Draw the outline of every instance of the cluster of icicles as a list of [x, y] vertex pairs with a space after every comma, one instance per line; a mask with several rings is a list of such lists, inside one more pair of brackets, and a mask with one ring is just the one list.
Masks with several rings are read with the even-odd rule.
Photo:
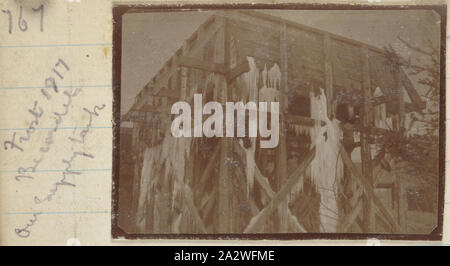
[[[321, 227], [321, 231], [328, 232], [336, 232], [338, 216], [337, 199], [337, 184], [343, 175], [343, 167], [339, 152], [340, 139], [342, 134], [337, 120], [329, 120], [327, 113], [327, 99], [322, 89], [321, 94], [317, 96], [310, 92], [311, 108], [311, 118], [316, 119], [318, 121], [313, 128], [297, 125], [290, 125], [297, 135], [306, 135], [310, 136], [313, 144], [316, 148], [316, 155], [309, 167], [312, 179], [321, 195], [320, 213]], [[249, 91], [248, 95], [250, 100], [257, 101], [256, 96], [259, 95], [259, 101], [279, 101], [279, 96], [281, 77], [281, 71], [276, 63], [269, 71], [265, 65], [263, 71], [259, 71], [253, 58], [247, 57], [251, 70], [240, 77], [245, 82], [245, 86]], [[251, 146], [245, 149], [246, 159], [247, 191], [247, 196], [253, 185], [255, 169], [255, 141], [251, 139]], [[293, 190], [293, 194], [298, 193], [302, 188], [302, 184], [298, 184]], [[327, 122], [325, 126], [321, 126], [319, 121]], [[258, 88], [258, 83], [262, 83], [262, 87]]]
[[[321, 196], [320, 210], [321, 232], [336, 232], [338, 219], [337, 196], [337, 185], [343, 175], [343, 166], [339, 152], [339, 147], [342, 133], [337, 120], [330, 120], [327, 115], [327, 100], [322, 88], [320, 95], [316, 96], [311, 91], [310, 95], [311, 107], [311, 118], [325, 122], [325, 126], [321, 126], [319, 122], [312, 128], [299, 125], [291, 125], [295, 133], [310, 136], [312, 144], [316, 149], [316, 155], [307, 170]], [[137, 225], [141, 231], [145, 226], [145, 205], [149, 200], [160, 175], [165, 179], [173, 177], [174, 183], [172, 203], [184, 184], [185, 159], [189, 156], [191, 144], [191, 138], [174, 138], [168, 133], [160, 145], [147, 148], [145, 152], [140, 184], [140, 193], [138, 202]], [[239, 100], [245, 101], [279, 101], [281, 76], [281, 71], [276, 63], [268, 71], [266, 65], [262, 71], [259, 71], [253, 58], [247, 57], [250, 70], [239, 77], [237, 81], [241, 90]], [[255, 155], [256, 139], [250, 139], [251, 145], [245, 150], [246, 158], [247, 196], [254, 185], [255, 163]], [[385, 107], [380, 106], [380, 110], [375, 113], [380, 116], [386, 116]], [[297, 194], [302, 188], [302, 184], [298, 184], [292, 191]], [[385, 121], [387, 119], [379, 119]]]
[[[141, 172], [140, 189], [138, 202], [137, 223], [137, 228], [142, 231], [145, 229], [146, 217], [146, 203], [149, 202], [159, 178], [164, 178], [163, 181], [168, 182], [168, 178], [173, 178], [172, 208], [175, 201], [175, 198], [180, 192], [184, 183], [185, 167], [186, 158], [189, 156], [191, 144], [191, 138], [175, 138], [170, 134], [170, 130], [167, 130], [168, 134], [164, 138], [161, 144], [146, 148], [144, 155], [142, 171]], [[164, 176], [160, 177], [161, 173]], [[159, 217], [155, 216], [156, 220]]]
[[[246, 57], [249, 65], [249, 71], [238, 77], [238, 84], [243, 84], [240, 88], [248, 91], [248, 93], [241, 93], [242, 97], [238, 99], [244, 102], [248, 101], [261, 102], [275, 102], [279, 101], [279, 92], [281, 85], [281, 72], [279, 66], [275, 63], [268, 71], [266, 64], [261, 72], [256, 65], [254, 58], [250, 57]], [[245, 152], [246, 159], [247, 197], [249, 196], [249, 193], [253, 187], [255, 170], [256, 165], [255, 160], [256, 142], [256, 138], [250, 138], [250, 147], [246, 148], [242, 145], [241, 146]]]
[[288, 126], [291, 131], [297, 136], [304, 135], [310, 136], [311, 130], [311, 128], [309, 127], [304, 126], [295, 124], [289, 124]]
[[334, 119], [330, 120], [327, 115], [327, 100], [322, 88], [321, 94], [316, 97], [313, 92], [310, 92], [311, 108], [311, 118], [325, 122], [325, 126], [322, 127], [318, 121], [311, 131], [311, 138], [312, 144], [316, 149], [315, 157], [310, 165], [312, 182], [313, 181], [321, 196], [320, 208], [319, 210], [322, 232], [337, 232], [338, 212], [337, 199], [338, 191], [338, 185], [343, 175], [343, 164], [339, 153], [339, 149], [342, 135], [338, 120]]
[[250, 57], [246, 57], [249, 65], [249, 71], [243, 74], [237, 78], [237, 82], [239, 89], [238, 93], [239, 95], [238, 100], [245, 102], [249, 101], [260, 102], [274, 102], [279, 101], [279, 91], [281, 84], [281, 72], [279, 67], [276, 63], [269, 69], [267, 69], [267, 65], [265, 65], [263, 71], [259, 70], [255, 62], [254, 58]]

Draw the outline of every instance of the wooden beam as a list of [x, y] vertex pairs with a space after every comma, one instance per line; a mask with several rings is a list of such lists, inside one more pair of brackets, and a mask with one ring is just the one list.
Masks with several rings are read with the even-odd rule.
[[[268, 181], [267, 177], [263, 176], [260, 171], [257, 165], [255, 163], [255, 178], [258, 184], [262, 187], [264, 191], [270, 199], [274, 199], [275, 193], [271, 188], [269, 181]], [[296, 232], [307, 233], [306, 229], [302, 226], [300, 224], [297, 219], [288, 208], [287, 212], [288, 226], [289, 227]]]
[[[425, 108], [421, 106], [422, 102], [419, 95], [417, 93], [406, 75], [401, 68], [401, 66], [393, 66], [393, 70], [395, 83], [398, 90], [398, 114], [396, 114], [398, 122], [393, 130], [399, 131], [403, 136], [405, 128], [405, 111], [404, 94], [403, 87], [400, 85], [403, 84], [409, 95], [414, 104], [418, 106], [421, 109]], [[405, 188], [402, 174], [395, 174], [396, 178], [398, 197], [398, 221], [402, 231], [402, 233], [406, 233], [407, 229], [406, 217], [407, 213], [407, 205], [406, 192]]]
[[[363, 100], [362, 125], [364, 127], [370, 127], [370, 100], [371, 94], [369, 60], [369, 52], [366, 46], [361, 46], [362, 66], [362, 76], [363, 80], [362, 82]], [[368, 132], [361, 131], [361, 152], [362, 170], [362, 174], [371, 190], [373, 189], [373, 171], [371, 161], [371, 150], [369, 141], [370, 133]], [[367, 234], [375, 231], [375, 213], [373, 207], [372, 199], [364, 194], [363, 197], [363, 208], [364, 230]]]
[[[192, 192], [187, 184], [186, 183], [183, 187], [183, 194], [184, 202], [186, 203], [187, 211], [192, 214], [193, 217], [195, 222], [198, 226], [202, 233], [207, 233], [206, 227], [205, 226], [194, 203], [192, 195]], [[164, 221], [161, 223], [165, 223]]]
[[326, 124], [324, 121], [320, 120], [313, 119], [311, 118], [298, 115], [286, 114], [285, 117], [286, 117], [285, 121], [288, 123], [290, 123], [305, 126], [310, 127], [314, 127], [318, 124], [320, 123], [321, 126], [325, 126]]
[[323, 35], [324, 55], [324, 59], [325, 91], [327, 98], [327, 114], [330, 119], [332, 119], [334, 115], [333, 92], [333, 79], [332, 62], [331, 58], [332, 56], [332, 52], [330, 36], [327, 32]]
[[140, 176], [138, 175], [139, 171], [137, 163], [135, 163], [133, 179], [132, 200], [131, 206], [132, 210], [133, 218], [134, 218], [132, 222], [133, 226], [132, 230], [136, 231], [137, 230], [138, 216], [137, 218], [138, 208], [139, 194], [140, 190], [139, 186], [140, 182]]
[[[288, 90], [288, 52], [287, 27], [285, 23], [281, 23], [280, 42], [281, 73], [281, 85], [279, 91], [280, 95], [279, 99], [280, 117], [279, 130], [280, 134], [279, 139], [279, 144], [277, 150], [278, 154], [276, 164], [277, 189], [279, 190], [286, 181], [287, 175], [287, 159], [286, 136], [286, 131], [285, 115], [288, 108], [288, 102], [286, 101], [286, 97]], [[279, 218], [279, 232], [284, 233], [288, 233], [288, 202], [286, 198], [280, 205], [278, 214]]]
[[426, 106], [425, 102], [423, 101], [415, 88], [411, 81], [403, 70], [403, 69], [400, 68], [399, 73], [399, 78], [404, 87], [408, 94], [413, 104], [420, 110], [424, 109]]
[[384, 96], [372, 97], [371, 96], [370, 100], [371, 107], [374, 107], [378, 105], [389, 103], [393, 101], [393, 98], [389, 96], [386, 96], [382, 95]]
[[288, 66], [289, 62], [289, 48], [287, 33], [287, 27], [286, 23], [281, 23], [280, 42], [280, 50], [281, 68], [281, 72], [282, 78], [281, 76], [280, 96], [280, 109], [283, 114], [288, 110], [288, 102], [286, 101], [286, 97], [289, 91], [288, 84], [288, 76], [289, 70]]
[[384, 135], [388, 134], [392, 134], [396, 131], [393, 130], [381, 128], [370, 126], [365, 127], [360, 125], [354, 125], [353, 128], [356, 131], [364, 132], [368, 134]]
[[358, 202], [353, 210], [348, 214], [346, 216], [340, 227], [340, 232], [344, 232], [343, 233], [347, 232], [350, 227], [356, 220], [356, 219], [362, 211], [363, 207], [362, 201], [358, 201]]
[[251, 220], [249, 224], [244, 231], [244, 233], [252, 233], [257, 232], [259, 228], [263, 225], [269, 216], [277, 209], [280, 204], [284, 202], [289, 193], [293, 188], [295, 184], [303, 180], [304, 171], [314, 158], [316, 150], [314, 146], [309, 152], [302, 163], [297, 168], [289, 177], [282, 187], [274, 196], [269, 204], [254, 217]]
[[[230, 179], [228, 165], [228, 158], [230, 151], [230, 140], [227, 138], [223, 138], [219, 140], [220, 142], [219, 176], [218, 199], [218, 233], [231, 233], [233, 230], [233, 219], [230, 183]], [[222, 18], [217, 18], [216, 20], [221, 27], [219, 31], [216, 35], [215, 43], [214, 62], [218, 64], [223, 64], [227, 61], [225, 57], [226, 55], [226, 21]], [[215, 100], [223, 104], [227, 101], [228, 95], [228, 85], [224, 75], [217, 75], [215, 78]]]
[[407, 232], [407, 218], [408, 206], [407, 197], [406, 182], [404, 181], [402, 176], [398, 176], [397, 179], [398, 194], [399, 202], [399, 223], [402, 230], [402, 234]]
[[207, 62], [193, 57], [181, 56], [177, 59], [177, 64], [180, 66], [197, 69], [222, 74], [226, 74], [226, 68], [224, 64], [219, 64], [212, 62]]
[[[180, 93], [179, 93], [181, 101], [186, 99], [187, 95], [189, 95], [189, 89], [187, 84], [188, 82], [188, 69], [185, 67], [180, 67], [176, 66], [179, 68], [180, 81], [179, 79], [180, 84], [179, 85], [180, 89]], [[182, 56], [186, 56], [188, 52], [188, 46], [187, 41], [184, 41], [181, 50], [181, 54]]]
[[348, 168], [351, 172], [354, 177], [356, 177], [363, 186], [365, 194], [372, 198], [375, 205], [382, 215], [386, 218], [393, 228], [395, 232], [400, 232], [400, 227], [394, 219], [392, 214], [386, 209], [381, 201], [375, 194], [372, 188], [368, 182], [363, 176], [360, 170], [354, 165], [349, 156], [343, 147], [344, 146], [340, 146], [340, 151], [343, 162]]
[[377, 183], [376, 186], [377, 189], [393, 189], [395, 185], [393, 184], [395, 183], [392, 182], [388, 183]]
[[204, 170], [200, 178], [198, 191], [201, 193], [203, 193], [207, 184], [209, 184], [208, 182], [208, 178], [210, 178], [210, 173], [213, 168], [215, 162], [219, 154], [221, 144], [219, 142], [214, 149]]
[[[193, 193], [188, 184], [192, 184], [195, 182], [194, 173], [194, 166], [195, 162], [194, 159], [186, 160], [185, 165], [185, 171], [184, 177], [182, 182], [185, 184], [185, 188], [189, 189], [181, 192], [186, 194], [180, 198], [178, 203], [181, 207], [182, 210], [191, 209], [191, 205], [195, 205]], [[186, 219], [191, 215], [187, 215], [186, 210], [181, 214], [184, 215], [181, 219], [179, 227], [179, 232], [184, 233], [182, 232], [188, 233], [193, 232], [195, 227], [194, 225], [199, 222], [193, 223], [193, 219]], [[190, 199], [186, 199], [187, 196]]]
[[[255, 168], [255, 178], [256, 182], [260, 185], [262, 189], [269, 199], [271, 200], [275, 197], [275, 193], [272, 189], [267, 177], [264, 176], [259, 169], [256, 163], [257, 162], [254, 162]], [[300, 232], [305, 233], [307, 232], [305, 228], [299, 223], [297, 218], [292, 213], [288, 207], [288, 226], [294, 230], [293, 232]], [[232, 142], [236, 148], [240, 148], [243, 149], [243, 147], [236, 141]]]
[[221, 141], [220, 157], [219, 164], [220, 162], [219, 171], [219, 191], [218, 195], [219, 221], [219, 233], [232, 233], [232, 221], [230, 185], [230, 178], [228, 172], [228, 159], [229, 141], [227, 138], [223, 138], [219, 141]]
[[405, 102], [405, 113], [416, 112], [418, 112], [422, 110], [414, 104], [413, 103], [409, 103]]
[[203, 214], [204, 217], [206, 218], [212, 209], [215, 204], [217, 200], [216, 194], [217, 196], [217, 191], [218, 190], [214, 189], [210, 191], [210, 193], [205, 196], [200, 203], [200, 209], [202, 210]]
[[[386, 227], [387, 232], [393, 233], [389, 223], [386, 219], [386, 218], [381, 215], [378, 213], [375, 214], [377, 223], [382, 225], [385, 229]], [[382, 233], [381, 231], [380, 233]]]

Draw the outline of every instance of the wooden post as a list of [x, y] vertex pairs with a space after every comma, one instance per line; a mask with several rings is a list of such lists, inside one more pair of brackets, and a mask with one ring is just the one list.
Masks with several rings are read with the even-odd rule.
[[218, 202], [219, 210], [219, 233], [231, 233], [232, 231], [231, 225], [232, 225], [231, 201], [230, 198], [230, 182], [228, 172], [228, 165], [227, 163], [228, 159], [229, 141], [227, 138], [222, 138], [220, 141], [221, 145], [220, 158], [220, 165], [219, 169], [220, 173], [219, 180], [219, 198]]
[[[396, 116], [396, 121], [394, 130], [399, 131], [399, 134], [404, 134], [405, 127], [404, 126], [405, 107], [404, 98], [404, 92], [401, 81], [400, 76], [400, 68], [401, 66], [397, 64], [392, 64], [392, 75], [393, 73], [395, 87], [394, 96], [396, 98], [398, 105], [398, 113], [394, 116]], [[402, 174], [397, 174], [396, 177], [397, 196], [398, 202], [397, 206], [398, 222], [402, 231], [401, 233], [406, 233], [407, 229], [406, 217], [407, 211], [407, 198], [405, 184], [401, 175]]]
[[[281, 24], [280, 39], [280, 47], [281, 69], [282, 77], [281, 82], [279, 102], [280, 113], [279, 124], [279, 145], [277, 149], [278, 156], [277, 157], [276, 165], [277, 173], [276, 171], [277, 183], [276, 189], [278, 192], [285, 183], [287, 179], [287, 160], [286, 137], [285, 113], [287, 109], [287, 103], [286, 98], [288, 90], [288, 55], [287, 32], [287, 25], [284, 23]], [[278, 232], [283, 233], [288, 233], [288, 199], [286, 198], [280, 205], [278, 214], [279, 218], [279, 225]]]
[[327, 99], [327, 114], [330, 119], [332, 119], [334, 115], [333, 92], [333, 81], [331, 54], [332, 56], [330, 35], [326, 32], [324, 35], [324, 62], [325, 84], [325, 88]]
[[[372, 191], [373, 191], [373, 171], [371, 163], [371, 153], [369, 140], [370, 132], [368, 129], [370, 121], [370, 102], [369, 100], [371, 87], [370, 84], [369, 55], [367, 46], [362, 46], [361, 50], [362, 60], [362, 76], [363, 80], [362, 84], [363, 100], [362, 124], [361, 137], [361, 149], [362, 171], [363, 176], [367, 181]], [[363, 196], [363, 215], [364, 229], [365, 233], [370, 233], [375, 231], [375, 214], [372, 200], [367, 195], [367, 190]]]
[[[219, 169], [220, 173], [219, 180], [218, 207], [219, 212], [218, 221], [218, 233], [232, 233], [232, 223], [233, 219], [231, 209], [230, 190], [230, 182], [228, 172], [228, 164], [227, 164], [230, 146], [228, 138], [221, 138], [220, 141], [221, 148], [220, 149], [220, 164]], [[227, 49], [228, 44], [226, 44], [226, 35], [228, 35], [228, 29], [225, 21], [222, 17], [221, 22], [222, 28], [216, 36], [214, 63], [224, 64], [226, 59]], [[216, 74], [216, 82], [215, 90], [219, 98], [218, 100], [224, 104], [227, 100], [227, 84], [225, 76]]]
[[140, 180], [139, 157], [139, 142], [138, 144], [139, 139], [140, 129], [139, 125], [136, 124], [138, 123], [133, 123], [134, 125], [133, 127], [132, 148], [134, 160], [133, 181], [132, 188], [133, 186], [132, 193], [132, 203], [131, 205], [133, 217], [134, 217], [132, 226], [133, 230], [133, 231], [137, 229], [137, 214], [139, 197], [140, 185]]
[[396, 179], [396, 183], [398, 196], [397, 195], [398, 201], [398, 222], [402, 231], [398, 233], [406, 233], [407, 231], [407, 222], [406, 224], [407, 216], [407, 211], [408, 207], [407, 200], [407, 196], [405, 183], [402, 177], [397, 175]]

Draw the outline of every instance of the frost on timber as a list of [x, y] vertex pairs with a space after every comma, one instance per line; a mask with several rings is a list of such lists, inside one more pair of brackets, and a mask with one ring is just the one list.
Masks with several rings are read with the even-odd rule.
[[[155, 186], [158, 181], [158, 178], [162, 178], [167, 182], [171, 177], [173, 181], [172, 206], [174, 206], [175, 198], [180, 192], [184, 183], [185, 171], [185, 162], [190, 153], [192, 138], [175, 138], [169, 134], [170, 130], [166, 130], [167, 133], [162, 143], [146, 149], [144, 155], [143, 165], [141, 175], [141, 179], [139, 197], [137, 219], [137, 226], [139, 230], [144, 230], [145, 226], [146, 212], [147, 208], [145, 207], [146, 203], [150, 201], [151, 194], [155, 192]], [[162, 172], [164, 174], [160, 176]]]
[[[316, 119], [316, 124], [311, 130], [311, 137], [312, 143], [316, 148], [316, 153], [315, 157], [311, 163], [311, 176], [314, 183], [321, 196], [320, 208], [319, 210], [322, 232], [336, 232], [338, 221], [338, 207], [337, 205], [338, 185], [343, 175], [343, 164], [339, 152], [339, 147], [342, 133], [337, 119], [330, 120], [327, 115], [327, 99], [322, 88], [320, 95], [316, 96], [310, 91], [311, 109], [311, 118]], [[318, 121], [325, 121], [326, 125], [322, 127]]]
[[[248, 101], [275, 102], [279, 100], [279, 92], [281, 80], [281, 72], [278, 65], [274, 64], [268, 72], [266, 64], [263, 71], [260, 71], [257, 67], [254, 58], [250, 57], [246, 57], [248, 62], [250, 70], [242, 75], [241, 79], [245, 82], [245, 88], [250, 92]], [[253, 186], [254, 182], [255, 166], [256, 168], [255, 161], [256, 138], [250, 138], [250, 145], [247, 149], [241, 144], [245, 151], [246, 159], [247, 192], [247, 198]], [[262, 87], [258, 90], [258, 82], [261, 77], [262, 81]], [[257, 99], [258, 95], [260, 99]], [[245, 100], [244, 98], [239, 100]]]

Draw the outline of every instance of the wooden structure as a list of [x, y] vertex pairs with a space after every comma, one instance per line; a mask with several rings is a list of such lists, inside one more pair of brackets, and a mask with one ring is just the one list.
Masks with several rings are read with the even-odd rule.
[[[404, 201], [396, 191], [402, 191], [397, 180], [387, 184], [374, 184], [373, 170], [384, 160], [384, 153], [380, 151], [374, 159], [371, 143], [373, 138], [390, 130], [402, 131], [404, 113], [422, 109], [424, 105], [407, 76], [400, 67], [390, 60], [381, 49], [333, 34], [254, 11], [219, 11], [203, 24], [166, 63], [137, 96], [133, 106], [123, 119], [134, 122], [133, 143], [135, 162], [132, 203], [133, 213], [138, 213], [138, 208], [145, 208], [145, 221], [143, 226], [131, 229], [136, 232], [155, 233], [231, 233], [320, 232], [322, 228], [308, 225], [308, 221], [302, 218], [302, 212], [315, 205], [308, 201], [314, 196], [304, 196], [302, 201], [290, 198], [291, 190], [301, 182], [305, 192], [309, 165], [318, 152], [307, 137], [291, 134], [291, 125], [313, 128], [318, 125], [324, 126], [326, 122], [311, 118], [308, 97], [311, 92], [320, 93], [320, 88], [325, 91], [328, 118], [341, 120], [343, 138], [339, 153], [344, 166], [344, 184], [337, 189], [343, 196], [339, 204], [339, 218], [337, 232], [405, 232]], [[277, 148], [264, 150], [256, 149], [255, 156], [254, 187], [246, 197], [244, 146], [236, 138], [191, 139], [191, 154], [185, 162], [183, 180], [157, 177], [150, 196], [145, 198], [145, 205], [139, 205], [142, 188], [141, 176], [145, 149], [162, 145], [170, 122], [170, 107], [176, 101], [191, 101], [193, 93], [202, 93], [207, 101], [215, 100], [221, 102], [239, 100], [242, 88], [237, 79], [250, 70], [248, 57], [253, 58], [259, 70], [276, 64], [281, 68], [280, 105], [280, 141]], [[393, 121], [393, 129], [377, 128], [372, 109], [385, 104], [387, 114]], [[377, 186], [393, 189], [394, 208], [387, 206], [376, 195]], [[346, 119], [339, 109], [353, 107], [360, 118]], [[355, 147], [361, 147], [361, 165], [352, 161], [351, 154]], [[300, 154], [292, 167], [288, 162], [293, 154]], [[403, 90], [409, 95], [411, 103], [404, 103]], [[375, 88], [381, 89], [383, 95], [374, 97]], [[360, 134], [360, 142], [354, 142], [354, 133]], [[175, 181], [179, 189], [174, 193]]]

